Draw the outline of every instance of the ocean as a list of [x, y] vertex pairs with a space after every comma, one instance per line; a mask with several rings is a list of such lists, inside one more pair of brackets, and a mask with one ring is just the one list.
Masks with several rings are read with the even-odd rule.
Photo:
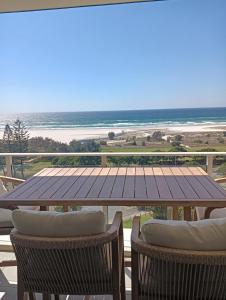
[[88, 112], [62, 112], [40, 113], [3, 114], [0, 114], [0, 130], [2, 130], [6, 123], [11, 123], [18, 118], [25, 122], [26, 126], [30, 129], [62, 129], [85, 128], [116, 128], [149, 127], [153, 127], [161, 125], [169, 127], [171, 126], [186, 125], [226, 125], [226, 107], [222, 108], [200, 108], [178, 109], [164, 109], [142, 110], [112, 111]]

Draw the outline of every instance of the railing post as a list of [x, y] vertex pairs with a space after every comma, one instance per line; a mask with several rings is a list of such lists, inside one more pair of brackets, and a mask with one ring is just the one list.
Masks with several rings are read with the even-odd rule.
[[213, 170], [213, 156], [211, 155], [207, 155], [206, 158], [207, 171], [208, 175], [210, 175], [211, 177]]
[[107, 165], [107, 156], [103, 155], [101, 155], [101, 165], [102, 167], [106, 167]]
[[12, 177], [12, 157], [11, 155], [9, 156], [5, 156], [6, 170], [6, 176], [8, 177]]
[[[105, 155], [101, 155], [101, 166], [103, 167], [107, 167], [107, 156]], [[103, 214], [104, 212], [106, 222], [108, 223], [109, 219], [108, 212], [108, 206], [103, 206], [102, 208], [103, 210]]]

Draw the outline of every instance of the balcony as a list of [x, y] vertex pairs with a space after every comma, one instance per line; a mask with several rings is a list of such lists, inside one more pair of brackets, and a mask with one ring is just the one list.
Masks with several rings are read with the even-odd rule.
[[[158, 153], [28, 153], [1, 153], [0, 156], [4, 164], [2, 169], [5, 176], [10, 177], [15, 176], [15, 174], [19, 175], [18, 166], [14, 165], [15, 158], [26, 157], [25, 164], [25, 176], [28, 177], [26, 170], [30, 169], [26, 167], [33, 163], [38, 157], [39, 159], [54, 157], [69, 157], [73, 156], [76, 157], [80, 156], [91, 157], [100, 157], [101, 168], [109, 167], [108, 157], [140, 156], [144, 157], [151, 156], [162, 158], [164, 163], [164, 167], [170, 166], [171, 167], [180, 165], [183, 165], [183, 160], [180, 159], [185, 157], [196, 158], [202, 158], [203, 163], [205, 160], [205, 165], [200, 166], [208, 173], [208, 175], [216, 177], [215, 164], [220, 157], [224, 159], [226, 156], [226, 152], [168, 152]], [[140, 209], [136, 203], [136, 206], [124, 207], [103, 207], [105, 213], [108, 219], [112, 222], [112, 217], [116, 210], [122, 210], [124, 217], [124, 227], [125, 251], [126, 256], [130, 257], [130, 236], [131, 218], [136, 215], [142, 215], [145, 221], [148, 217], [153, 217], [153, 207], [150, 209], [145, 206]], [[1, 286], [0, 299], [16, 299], [16, 284], [17, 282], [16, 267], [9, 266], [1, 268]], [[165, 218], [172, 219], [178, 219], [186, 218], [189, 208], [190, 214], [190, 218], [195, 219], [194, 207], [177, 207], [167, 206], [160, 201], [159, 204], [162, 209], [164, 204], [166, 208], [165, 213]], [[8, 236], [1, 236], [1, 247], [5, 252], [1, 252], [0, 255], [1, 260], [10, 260], [15, 259], [14, 254], [6, 251], [11, 251], [11, 248]], [[131, 289], [131, 271], [129, 267], [125, 268], [126, 280], [127, 299], [130, 299]], [[11, 191], [15, 183], [15, 182], [9, 180], [8, 187]], [[103, 297], [95, 297], [92, 299], [111, 299], [110, 295]], [[64, 299], [87, 299], [82, 297], [74, 298], [73, 296]], [[66, 210], [71, 209], [70, 207], [61, 206], [61, 208]], [[224, 183], [225, 179], [220, 179], [218, 183]], [[162, 215], [158, 216], [155, 211], [155, 217], [164, 217]], [[160, 209], [158, 212], [161, 214], [165, 211]], [[58, 209], [55, 207], [51, 207], [51, 209]], [[169, 159], [167, 165], [167, 161], [164, 158]], [[141, 166], [144, 167], [149, 167], [151, 166]], [[155, 163], [152, 167], [157, 165]]]

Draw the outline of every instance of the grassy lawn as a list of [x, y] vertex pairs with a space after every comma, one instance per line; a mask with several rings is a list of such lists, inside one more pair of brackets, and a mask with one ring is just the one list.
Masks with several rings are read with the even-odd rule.
[[[101, 152], [126, 152], [150, 152], [167, 152], [171, 150], [173, 148], [170, 146], [162, 145], [162, 146], [155, 147], [157, 146], [151, 147], [101, 147]], [[188, 152], [192, 152], [201, 151], [199, 150], [205, 151], [205, 149], [209, 149], [212, 148], [216, 150], [217, 151], [223, 152], [226, 151], [226, 145], [200, 145], [202, 146], [192, 147], [187, 149]]]
[[207, 145], [209, 146], [205, 145], [206, 146], [202, 145], [204, 146], [193, 147], [188, 150], [189, 152], [192, 151], [190, 152], [195, 151], [193, 152], [203, 150], [205, 149], [209, 149], [212, 148], [219, 152], [225, 152], [226, 150], [226, 145]]
[[[123, 227], [126, 228], [131, 228], [132, 226], [132, 222], [133, 218], [129, 218], [129, 219], [123, 221]], [[150, 214], [143, 214], [142, 216], [141, 214], [140, 221], [141, 219], [141, 224], [142, 224], [147, 221], [150, 220], [151, 217]]]
[[169, 146], [162, 146], [158, 147], [103, 147], [101, 148], [101, 152], [155, 152], [159, 151], [166, 152], [170, 150], [172, 148]]

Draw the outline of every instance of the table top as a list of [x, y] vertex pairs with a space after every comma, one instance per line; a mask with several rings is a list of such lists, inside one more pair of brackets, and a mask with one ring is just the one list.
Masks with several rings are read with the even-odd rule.
[[34, 205], [47, 206], [64, 205], [123, 206], [165, 205], [174, 206], [198, 206], [221, 207], [226, 206], [226, 191], [210, 177], [200, 167], [114, 167], [110, 168], [106, 167], [80, 168], [48, 168], [44, 169], [11, 191], [0, 197], [0, 205]]

